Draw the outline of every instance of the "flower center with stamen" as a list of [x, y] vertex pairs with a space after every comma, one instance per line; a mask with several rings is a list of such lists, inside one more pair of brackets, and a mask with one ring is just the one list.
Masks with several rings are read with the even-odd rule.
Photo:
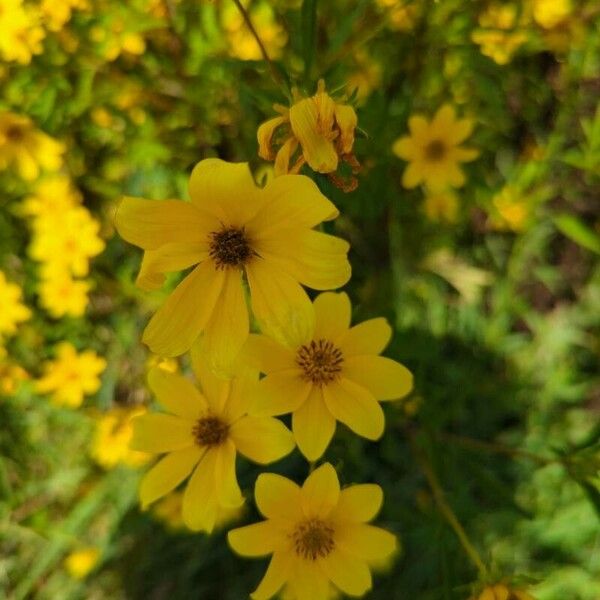
[[194, 426], [192, 432], [196, 441], [199, 446], [214, 446], [222, 444], [226, 439], [228, 435], [229, 426], [219, 418], [211, 416], [205, 417], [199, 419]]
[[335, 346], [332, 342], [324, 339], [312, 340], [309, 344], [301, 346], [297, 352], [296, 361], [298, 365], [304, 372], [304, 378], [318, 385], [328, 384], [335, 380], [341, 371], [341, 366], [343, 362], [343, 356], [341, 350]]
[[438, 140], [434, 140], [428, 144], [425, 148], [425, 155], [428, 160], [434, 162], [440, 161], [444, 157], [446, 153], [446, 145], [442, 141]]
[[23, 130], [20, 126], [16, 125], [12, 125], [5, 131], [5, 135], [7, 139], [13, 142], [18, 142], [22, 140], [24, 136]]
[[310, 519], [299, 524], [291, 536], [293, 540], [295, 552], [299, 556], [305, 559], [314, 560], [325, 557], [331, 553], [335, 546], [334, 537], [334, 529], [327, 523], [318, 519]]
[[216, 264], [217, 269], [223, 269], [231, 267], [241, 267], [254, 253], [247, 238], [244, 228], [228, 227], [223, 229], [210, 233], [210, 245], [209, 254]]

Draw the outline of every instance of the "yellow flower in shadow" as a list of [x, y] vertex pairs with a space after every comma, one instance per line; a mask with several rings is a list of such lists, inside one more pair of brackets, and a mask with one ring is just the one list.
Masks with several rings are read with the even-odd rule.
[[297, 599], [326, 600], [332, 597], [332, 588], [354, 597], [364, 595], [372, 586], [370, 562], [383, 560], [395, 552], [397, 545], [396, 537], [385, 530], [368, 524], [377, 514], [382, 504], [383, 494], [381, 488], [374, 484], [354, 485], [341, 490], [337, 474], [331, 464], [326, 463], [312, 472], [301, 487], [285, 477], [269, 473], [259, 474], [255, 489], [255, 499], [259, 510], [267, 520], [229, 531], [228, 538], [231, 547], [242, 556], [253, 557], [272, 556], [267, 572], [258, 587], [250, 596], [255, 600], [269, 600], [285, 587], [288, 596]]
[[402, 185], [409, 189], [425, 183], [432, 192], [438, 192], [450, 187], [461, 187], [465, 182], [465, 177], [459, 163], [473, 161], [479, 154], [477, 150], [460, 146], [471, 135], [475, 123], [470, 119], [457, 119], [454, 108], [449, 105], [443, 105], [437, 112], [431, 121], [420, 115], [411, 116], [408, 123], [410, 135], [400, 138], [393, 144], [393, 150], [396, 155], [409, 163], [403, 174]]
[[503, 583], [498, 583], [498, 584], [487, 586], [477, 594], [471, 597], [469, 600], [535, 600], [532, 596], [523, 590], [508, 585]]

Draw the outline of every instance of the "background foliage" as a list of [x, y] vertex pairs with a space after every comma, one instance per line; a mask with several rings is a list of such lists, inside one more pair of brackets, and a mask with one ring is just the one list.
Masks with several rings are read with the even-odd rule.
[[[14, 333], [0, 337], [0, 588], [6, 598], [191, 598], [239, 600], [255, 587], [265, 564], [236, 559], [220, 531], [211, 537], [187, 533], [178, 526], [171, 506], [141, 514], [135, 503], [139, 460], [126, 452], [128, 410], [152, 403], [144, 379], [149, 356], [139, 342], [142, 328], [167, 291], [148, 296], [133, 286], [140, 255], [114, 236], [111, 222], [115, 201], [123, 194], [153, 198], [185, 197], [188, 174], [196, 161], [209, 156], [249, 162], [259, 176], [269, 170], [257, 157], [256, 126], [273, 115], [272, 103], [287, 104], [288, 83], [312, 95], [319, 78], [354, 97], [362, 133], [354, 148], [362, 166], [358, 190], [345, 194], [323, 176], [308, 172], [341, 210], [335, 231], [350, 241], [353, 277], [347, 289], [355, 307], [355, 321], [384, 314], [396, 328], [388, 355], [405, 363], [415, 374], [415, 391], [408, 399], [387, 406], [388, 429], [379, 444], [340, 431], [325, 457], [337, 467], [342, 483], [377, 481], [386, 491], [380, 524], [399, 534], [403, 553], [378, 577], [370, 598], [467, 599], [477, 574], [438, 510], [421, 466], [431, 465], [450, 504], [484, 559], [502, 577], [521, 577], [539, 600], [600, 599], [600, 425], [600, 267], [600, 111], [598, 104], [600, 53], [599, 9], [595, 1], [523, 0], [508, 3], [417, 0], [255, 1], [246, 4], [284, 85], [276, 84], [233, 3], [178, 0], [69, 0], [64, 2], [0, 0], [0, 23], [20, 30], [24, 51], [0, 43], [0, 111], [23, 115], [66, 148], [59, 173], [77, 189], [106, 246], [92, 261], [83, 315], [55, 315], [40, 291], [58, 247], [46, 244], [37, 258], [31, 244], [40, 234], [24, 206], [33, 193], [49, 204], [65, 192], [38, 192], [49, 171], [31, 181], [9, 162], [0, 172], [0, 270], [22, 289], [31, 314]], [[468, 145], [480, 149], [480, 158], [466, 166], [468, 182], [452, 199], [425, 200], [423, 191], [402, 189], [403, 162], [390, 151], [394, 141], [406, 133], [410, 114], [432, 115], [445, 102], [478, 123]], [[38, 390], [44, 364], [63, 340], [106, 359], [100, 388], [78, 408], [60, 406]], [[271, 468], [302, 481], [306, 475], [306, 464], [294, 455]], [[242, 519], [254, 520], [251, 492], [257, 470], [241, 463], [240, 480], [250, 502]], [[121, 425], [115, 429], [105, 424], [108, 415]]]

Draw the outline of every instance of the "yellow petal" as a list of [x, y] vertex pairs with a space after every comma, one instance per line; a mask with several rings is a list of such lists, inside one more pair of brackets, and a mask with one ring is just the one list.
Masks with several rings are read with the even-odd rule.
[[402, 179], [402, 184], [405, 188], [410, 189], [417, 187], [424, 179], [423, 172], [421, 166], [415, 162], [411, 162], [404, 171]]
[[392, 329], [385, 318], [378, 318], [365, 321], [349, 329], [345, 335], [337, 341], [343, 353], [344, 357], [367, 354], [368, 355], [378, 355], [383, 351], [389, 342], [392, 334]]
[[247, 229], [251, 238], [256, 240], [267, 239], [282, 230], [305, 228], [311, 228], [323, 221], [331, 220], [338, 217], [339, 211], [320, 191], [314, 182], [308, 177], [301, 175], [282, 175], [269, 182], [261, 192], [264, 197], [264, 206], [247, 225]]
[[430, 125], [426, 118], [420, 115], [414, 115], [409, 118], [408, 122], [408, 126], [414, 140], [418, 143], [428, 134]]
[[297, 410], [307, 399], [312, 387], [312, 383], [303, 379], [300, 369], [290, 369], [269, 374], [257, 384], [250, 413], [261, 416], [275, 416], [290, 413]]
[[293, 137], [291, 137], [285, 141], [277, 153], [275, 158], [274, 169], [274, 175], [277, 177], [290, 173], [290, 161], [293, 155], [296, 151], [298, 147], [298, 141]]
[[328, 517], [339, 501], [340, 491], [339, 479], [335, 470], [330, 463], [325, 463], [312, 472], [305, 481], [302, 487], [302, 503], [304, 514], [308, 517], [315, 517], [324, 518]]
[[333, 101], [329, 98], [331, 105], [331, 115], [330, 122], [324, 121], [319, 113], [319, 107], [312, 97], [293, 104], [290, 110], [290, 121], [292, 130], [302, 147], [304, 157], [311, 168], [315, 171], [322, 173], [327, 173], [337, 170], [338, 157], [331, 139], [331, 135], [333, 115]]
[[449, 134], [453, 132], [456, 115], [454, 108], [450, 104], [445, 104], [439, 108], [434, 117], [431, 124], [431, 128], [437, 133], [442, 135]]
[[296, 367], [295, 356], [293, 352], [288, 348], [263, 335], [251, 334], [246, 343], [243, 352], [243, 356], [245, 363], [250, 365], [266, 374]]
[[511, 593], [508, 587], [502, 584], [495, 584], [493, 588], [496, 600], [509, 600]]
[[218, 500], [220, 506], [228, 508], [235, 508], [241, 506], [244, 501], [237, 481], [236, 470], [236, 449], [235, 445], [231, 439], [227, 439], [224, 443], [212, 450], [216, 453], [215, 472], [215, 482]]
[[213, 530], [216, 518], [218, 503], [215, 482], [215, 474], [217, 454], [214, 450], [208, 450], [204, 455], [195, 470], [185, 490], [182, 503], [182, 518], [187, 527], [194, 531], [204, 530], [209, 533]]
[[175, 200], [156, 201], [130, 197], [124, 197], [118, 205], [115, 217], [115, 223], [117, 230], [122, 237], [129, 242], [145, 249], [157, 249], [162, 245], [172, 243], [200, 245], [206, 244], [208, 233], [220, 227], [214, 217], [199, 209], [191, 203]]
[[228, 534], [228, 541], [233, 550], [242, 556], [251, 557], [258, 557], [267, 555], [272, 553], [277, 549], [282, 547], [285, 542], [285, 535], [270, 521], [263, 521], [257, 523], [231, 530]]
[[209, 367], [219, 376], [227, 376], [232, 374], [235, 361], [249, 334], [249, 319], [241, 272], [236, 269], [226, 269], [225, 274], [225, 280], [219, 297], [216, 303], [216, 308], [206, 324], [201, 344]]
[[476, 149], [460, 147], [454, 149], [452, 155], [457, 161], [462, 162], [469, 162], [475, 159], [479, 156], [480, 152]]
[[327, 577], [317, 563], [305, 560], [296, 560], [289, 576], [289, 586], [293, 594], [295, 600], [327, 600], [330, 598], [329, 593], [329, 582]]
[[283, 476], [271, 473], [263, 473], [258, 476], [255, 487], [255, 498], [256, 504], [261, 514], [267, 518], [276, 519], [283, 519], [295, 521], [302, 518], [301, 505], [301, 491], [298, 485]]
[[470, 136], [474, 128], [475, 122], [471, 119], [459, 119], [453, 123], [449, 137], [450, 141], [454, 144], [460, 144]]
[[328, 409], [335, 418], [347, 426], [358, 435], [371, 440], [376, 440], [380, 438], [384, 430], [385, 421], [382, 409], [371, 393], [364, 388], [346, 379], [342, 379], [323, 387], [324, 398]]
[[371, 588], [372, 584], [370, 572], [366, 562], [336, 549], [326, 557], [318, 561], [323, 570], [335, 585], [343, 592], [352, 596], [362, 596]]
[[206, 401], [211, 411], [219, 415], [223, 412], [226, 401], [230, 392], [230, 380], [217, 377], [214, 372], [209, 366], [207, 357], [202, 344], [200, 340], [193, 344], [190, 354], [192, 369], [200, 385]]
[[264, 577], [256, 590], [251, 595], [252, 600], [268, 600], [278, 593], [286, 582], [292, 569], [293, 562], [293, 553], [282, 551], [274, 553]]
[[335, 104], [335, 119], [340, 129], [340, 146], [343, 154], [350, 154], [352, 151], [354, 140], [354, 133], [358, 123], [357, 116], [352, 106], [349, 105]]
[[351, 306], [349, 298], [345, 292], [337, 293], [328, 292], [319, 294], [313, 303], [316, 317], [315, 331], [314, 335], [315, 339], [338, 340], [341, 336], [347, 332], [350, 326], [351, 314]]
[[259, 374], [257, 370], [238, 366], [236, 370], [237, 376], [233, 377], [230, 382], [230, 388], [223, 407], [222, 415], [224, 419], [231, 423], [236, 421], [251, 411], [255, 395], [255, 389], [258, 384], [258, 378]]
[[164, 273], [158, 272], [152, 268], [153, 254], [157, 251], [145, 251], [142, 260], [139, 273], [136, 279], [136, 285], [144, 291], [152, 291], [160, 288], [164, 283], [166, 278]]
[[198, 419], [202, 413], [208, 410], [208, 406], [206, 400], [190, 380], [181, 375], [170, 373], [158, 367], [150, 370], [148, 376], [148, 383], [151, 390], [153, 391], [161, 405], [170, 412], [178, 416], [190, 419]]
[[417, 154], [417, 150], [413, 138], [406, 136], [396, 140], [392, 146], [392, 150], [396, 156], [405, 160], [408, 161], [412, 160]]
[[267, 464], [278, 460], [290, 453], [295, 445], [293, 435], [282, 422], [274, 418], [245, 416], [231, 426], [230, 435], [239, 452], [246, 457], [260, 464]]
[[298, 346], [311, 338], [314, 330], [314, 312], [312, 304], [304, 290], [294, 278], [271, 265], [266, 261], [257, 258], [247, 265], [246, 271], [251, 293], [251, 300], [253, 312], [263, 332], [268, 334], [276, 340], [291, 346]]
[[[253, 179], [247, 163], [231, 163], [215, 158], [209, 158], [199, 162], [194, 168], [190, 178], [189, 187], [190, 195], [193, 205], [207, 211], [221, 222], [229, 226], [243, 227], [262, 206], [262, 196]], [[211, 230], [221, 229], [218, 227]]]
[[259, 156], [265, 160], [272, 161], [275, 157], [273, 150], [271, 146], [271, 141], [274, 133], [277, 128], [288, 121], [287, 117], [279, 116], [268, 120], [260, 125], [257, 131], [257, 139], [259, 146], [259, 150], [258, 152]]
[[325, 452], [335, 432], [336, 422], [324, 403], [320, 387], [314, 386], [307, 400], [293, 412], [292, 425], [295, 439], [302, 454], [311, 462], [318, 460]]
[[376, 516], [380, 509], [383, 501], [383, 492], [380, 486], [373, 484], [357, 484], [341, 490], [339, 502], [332, 516], [336, 520], [358, 522], [366, 522], [372, 520]]
[[394, 400], [406, 396], [413, 389], [413, 377], [411, 372], [401, 364], [387, 357], [365, 355], [349, 357], [343, 362], [343, 376], [369, 390], [377, 400]]
[[167, 494], [177, 487], [188, 476], [203, 454], [203, 450], [197, 446], [192, 446], [185, 449], [170, 453], [163, 458], [146, 473], [141, 482], [139, 492], [140, 501], [143, 509], [144, 509], [156, 500]]
[[176, 356], [188, 351], [206, 325], [212, 313], [224, 283], [225, 273], [215, 269], [212, 261], [207, 260], [195, 268], [177, 287], [151, 319], [143, 334], [143, 342], [147, 344], [153, 352], [162, 356]]
[[355, 524], [343, 526], [336, 534], [336, 545], [346, 553], [360, 559], [368, 561], [373, 561], [382, 560], [394, 553], [397, 547], [397, 541], [396, 536], [381, 528], [365, 524]]
[[317, 231], [298, 231], [281, 231], [278, 236], [267, 240], [258, 241], [256, 245], [258, 254], [306, 286], [318, 290], [334, 289], [342, 286], [349, 280], [351, 273], [351, 268], [347, 258], [349, 244], [340, 238]]
[[194, 424], [191, 420], [165, 414], [144, 414], [132, 419], [133, 435], [130, 444], [130, 449], [152, 453], [170, 452], [186, 448], [195, 444], [192, 429]]

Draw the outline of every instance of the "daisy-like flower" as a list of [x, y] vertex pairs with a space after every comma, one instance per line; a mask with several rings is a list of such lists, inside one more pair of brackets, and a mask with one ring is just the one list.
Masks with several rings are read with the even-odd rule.
[[178, 271], [196, 265], [170, 296], [148, 324], [142, 339], [154, 352], [167, 357], [186, 353], [202, 333], [201, 345], [214, 370], [226, 373], [249, 335], [249, 319], [244, 282], [248, 283], [251, 308], [262, 329], [279, 339], [302, 339], [313, 326], [314, 316], [310, 301], [301, 284], [320, 290], [337, 288], [347, 282], [350, 276], [350, 266], [347, 259], [348, 243], [339, 238], [311, 229], [323, 221], [335, 218], [339, 212], [308, 177], [294, 175], [278, 177], [261, 189], [256, 186], [246, 163], [231, 164], [217, 159], [207, 159], [196, 165], [190, 180], [191, 202], [168, 200], [159, 202], [125, 197], [116, 213], [116, 226], [123, 238], [146, 250], [137, 283], [146, 290], [161, 286], [165, 272]]
[[190, 529], [212, 532], [220, 512], [242, 506], [243, 498], [237, 481], [235, 463], [238, 452], [256, 463], [265, 464], [278, 460], [292, 451], [294, 444], [292, 433], [278, 420], [273, 418], [249, 416], [247, 412], [249, 391], [258, 378], [247, 372], [229, 380], [217, 379], [195, 355], [194, 371], [202, 387], [202, 392], [186, 377], [155, 368], [149, 372], [148, 383], [160, 403], [169, 413], [148, 413], [133, 420], [134, 430], [130, 448], [140, 451], [164, 455], [143, 478], [139, 492], [140, 502], [144, 508], [173, 490], [191, 474], [185, 490], [182, 505], [182, 518]]
[[33, 180], [37, 178], [41, 168], [51, 171], [59, 169], [62, 163], [62, 155], [65, 149], [63, 145], [35, 127], [33, 123], [28, 117], [5, 111], [0, 111], [0, 170], [7, 169], [11, 164], [15, 166], [20, 176], [26, 180]]
[[16, 333], [18, 324], [29, 319], [31, 315], [31, 311], [23, 302], [23, 294], [21, 289], [18, 285], [8, 281], [4, 273], [0, 270], [0, 306], [2, 307], [0, 311], [0, 341], [3, 336], [11, 336]]
[[385, 530], [368, 524], [376, 515], [381, 507], [383, 496], [381, 488], [373, 484], [354, 485], [341, 490], [337, 475], [331, 464], [327, 463], [314, 470], [301, 487], [285, 477], [268, 473], [259, 475], [255, 489], [256, 505], [267, 520], [230, 531], [227, 538], [233, 549], [243, 556], [254, 557], [273, 555], [265, 576], [251, 597], [255, 600], [268, 600], [285, 587], [296, 600], [326, 600], [331, 597], [331, 584], [340, 591], [352, 596], [363, 596], [372, 586], [369, 562], [383, 560], [393, 554], [396, 548], [396, 537]]
[[499, 583], [491, 586], [487, 586], [477, 594], [471, 597], [470, 600], [534, 600], [534, 598], [528, 593], [521, 589], [514, 588], [503, 583]]
[[259, 156], [266, 160], [275, 160], [275, 174], [297, 173], [306, 162], [313, 171], [321, 173], [332, 173], [337, 170], [340, 157], [356, 169], [358, 164], [352, 153], [354, 141], [354, 134], [357, 124], [357, 116], [352, 106], [336, 101], [327, 93], [324, 81], [320, 79], [316, 95], [303, 99], [296, 91], [293, 105], [289, 109], [276, 104], [275, 109], [282, 114], [263, 123], [258, 130]]
[[420, 115], [412, 115], [408, 122], [410, 135], [398, 139], [393, 146], [393, 152], [399, 157], [409, 162], [402, 179], [403, 186], [409, 189], [425, 183], [432, 192], [442, 191], [448, 187], [461, 187], [465, 182], [465, 177], [459, 163], [473, 161], [480, 154], [477, 150], [460, 146], [460, 144], [470, 136], [475, 123], [470, 119], [457, 119], [454, 109], [451, 105], [443, 105], [437, 112], [431, 121]]
[[53, 272], [51, 277], [41, 280], [38, 289], [41, 304], [51, 316], [57, 319], [66, 316], [81, 317], [84, 313], [89, 301], [88, 296], [91, 285], [89, 281], [85, 280], [75, 280], [67, 272], [57, 272], [55, 275]]
[[253, 413], [273, 416], [292, 412], [292, 428], [299, 449], [312, 462], [321, 457], [333, 437], [338, 420], [357, 434], [371, 440], [379, 439], [384, 430], [384, 413], [378, 401], [399, 399], [412, 390], [412, 375], [403, 365], [385, 357], [378, 356], [390, 340], [391, 328], [384, 318], [372, 319], [350, 328], [351, 306], [346, 293], [329, 293], [319, 294], [314, 303], [316, 321], [313, 330], [297, 344], [284, 346], [263, 335], [250, 335], [243, 357], [266, 374], [257, 387]]

